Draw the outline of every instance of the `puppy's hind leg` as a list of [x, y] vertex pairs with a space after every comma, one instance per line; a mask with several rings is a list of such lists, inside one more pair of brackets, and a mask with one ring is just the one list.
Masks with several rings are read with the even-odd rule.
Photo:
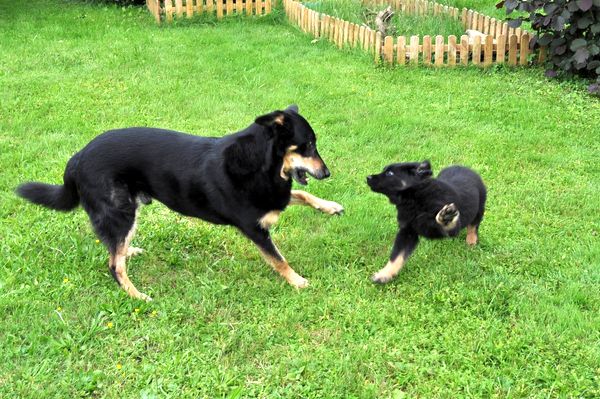
[[371, 277], [371, 280], [375, 283], [380, 284], [384, 284], [390, 281], [399, 273], [403, 266], [418, 244], [418, 236], [415, 232], [404, 229], [399, 231], [396, 237], [390, 257], [390, 259], [385, 266]]
[[322, 212], [327, 213], [331, 215], [341, 215], [344, 211], [343, 206], [335, 202], [322, 199], [304, 191], [298, 190], [292, 190], [291, 193], [290, 205], [307, 205], [312, 207]]
[[458, 209], [454, 203], [451, 203], [444, 206], [437, 214], [435, 218], [436, 222], [441, 228], [443, 232], [447, 235], [456, 235], [460, 229], [459, 223], [460, 213]]
[[473, 246], [477, 244], [478, 242], [478, 225], [467, 225], [467, 229], [466, 227], [467, 232], [466, 241], [468, 245]]

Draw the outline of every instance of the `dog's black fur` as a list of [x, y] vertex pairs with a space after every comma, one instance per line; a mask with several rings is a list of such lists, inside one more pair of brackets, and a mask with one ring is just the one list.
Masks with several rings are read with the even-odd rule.
[[[456, 236], [466, 226], [468, 231], [467, 242], [473, 246], [477, 241], [477, 233], [484, 214], [487, 193], [486, 188], [480, 176], [470, 169], [462, 166], [451, 166], [442, 170], [437, 177], [433, 179], [430, 161], [391, 164], [385, 167], [382, 173], [366, 177], [372, 191], [386, 195], [392, 204], [396, 205], [399, 230], [389, 259], [392, 264], [401, 254], [402, 258], [393, 269], [396, 274], [417, 246], [419, 236], [434, 239]], [[386, 283], [396, 275], [392, 273], [378, 273], [373, 276], [373, 282]]]
[[[214, 223], [234, 226], [255, 243], [264, 254], [281, 262], [285, 261], [271, 240], [267, 226], [263, 226], [258, 222], [267, 212], [284, 210], [290, 202], [292, 178], [305, 185], [307, 172], [317, 179], [326, 178], [331, 174], [317, 152], [315, 134], [307, 121], [299, 114], [296, 106], [291, 106], [283, 111], [277, 111], [258, 117], [253, 124], [241, 131], [221, 138], [202, 137], [166, 130], [140, 127], [108, 131], [98, 136], [69, 160], [64, 175], [64, 185], [52, 185], [34, 182], [23, 184], [17, 188], [18, 195], [32, 202], [54, 209], [64, 211], [72, 210], [80, 204], [89, 215], [93, 228], [112, 255], [118, 255], [121, 246], [129, 244], [127, 237], [134, 227], [137, 209], [140, 203], [147, 203], [154, 198], [176, 212]], [[114, 262], [111, 257], [110, 270], [121, 285]], [[286, 159], [292, 153], [297, 159], [294, 165], [288, 165]]]

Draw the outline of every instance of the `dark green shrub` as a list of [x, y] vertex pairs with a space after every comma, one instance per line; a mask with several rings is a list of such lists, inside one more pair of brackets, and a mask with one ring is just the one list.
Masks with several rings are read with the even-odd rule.
[[548, 53], [546, 75], [550, 77], [575, 75], [590, 79], [591, 83], [589, 87], [589, 92], [600, 96], [600, 0], [505, 0], [497, 4], [497, 8], [504, 7], [508, 15], [516, 10], [527, 14], [510, 20], [509, 25], [516, 28], [524, 21], [529, 21], [537, 34], [532, 43], [533, 47], [546, 46]]

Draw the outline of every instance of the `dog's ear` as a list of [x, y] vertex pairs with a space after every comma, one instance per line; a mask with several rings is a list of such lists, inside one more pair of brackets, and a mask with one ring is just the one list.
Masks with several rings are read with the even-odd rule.
[[256, 123], [267, 128], [266, 132], [269, 137], [275, 136], [281, 139], [288, 139], [293, 137], [293, 123], [290, 114], [286, 111], [279, 111], [279, 110], [257, 117], [254, 123]]
[[286, 121], [286, 117], [284, 111], [277, 110], [265, 115], [260, 116], [255, 119], [255, 123], [265, 127], [284, 126]]
[[416, 169], [416, 175], [423, 178], [432, 176], [431, 164], [430, 164], [429, 160], [425, 160], [419, 164]]
[[295, 113], [299, 113], [299, 110], [297, 105], [295, 104], [291, 104], [293, 105], [288, 106], [285, 111], [293, 112]]

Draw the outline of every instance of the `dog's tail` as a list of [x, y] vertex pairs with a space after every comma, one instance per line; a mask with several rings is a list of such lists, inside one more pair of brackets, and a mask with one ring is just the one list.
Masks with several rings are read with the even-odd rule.
[[79, 195], [74, 181], [71, 175], [72, 167], [72, 162], [69, 162], [65, 171], [64, 180], [64, 185], [55, 185], [38, 182], [29, 182], [19, 185], [16, 190], [17, 195], [33, 203], [47, 207], [55, 210], [64, 211], [69, 211], [77, 207], [80, 201]]

